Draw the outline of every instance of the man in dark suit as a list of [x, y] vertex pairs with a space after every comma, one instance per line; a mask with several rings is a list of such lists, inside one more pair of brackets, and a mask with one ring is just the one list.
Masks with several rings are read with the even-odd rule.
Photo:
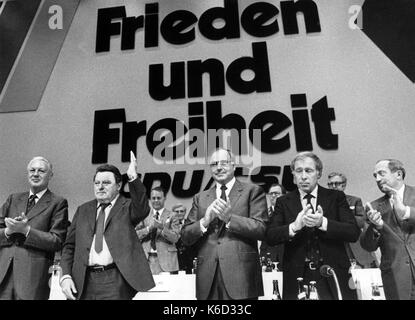
[[[179, 266], [179, 270], [184, 270], [187, 274], [191, 274], [194, 267], [193, 263], [194, 259], [197, 255], [197, 253], [194, 246], [186, 246], [182, 241], [181, 236], [176, 244]], [[181, 230], [188, 216], [187, 209], [182, 203], [177, 203], [172, 207], [172, 211], [174, 214], [174, 220], [173, 222], [176, 226], [179, 231]]]
[[321, 176], [323, 167], [321, 160], [312, 152], [303, 152], [296, 155], [291, 164], [291, 169], [298, 189], [277, 199], [276, 203], [275, 212], [266, 231], [266, 239], [269, 244], [285, 243], [283, 266], [284, 273], [283, 282], [283, 299], [297, 299], [297, 278], [302, 277], [307, 285], [311, 281], [316, 281], [318, 293], [321, 299], [338, 299], [338, 295], [333, 277], [322, 277], [319, 271], [321, 266], [327, 264], [335, 270], [340, 286], [342, 297], [346, 299], [356, 299], [356, 293], [348, 288], [348, 277], [349, 261], [343, 242], [353, 242], [358, 239], [360, 232], [343, 192], [326, 189], [317, 184]]
[[[375, 253], [371, 253], [363, 249], [360, 244], [359, 240], [353, 243], [345, 242], [345, 247], [351, 262], [355, 261], [355, 263], [361, 267], [369, 268], [375, 266], [376, 266], [376, 262]], [[364, 225], [365, 217], [366, 217], [361, 198], [351, 195], [346, 194], [346, 199], [348, 203], [350, 208], [354, 214], [357, 224], [362, 231]], [[345, 191], [347, 184], [347, 177], [343, 173], [335, 172], [331, 172], [328, 176], [328, 182], [327, 184], [330, 189], [346, 192]]]
[[20, 299], [30, 300], [48, 299], [49, 295], [48, 278], [49, 280], [48, 269], [53, 263], [55, 253], [60, 251], [66, 236], [66, 230], [68, 218], [68, 207], [67, 200], [51, 192], [48, 188], [49, 181], [53, 175], [51, 163], [45, 157], [35, 157], [29, 163], [27, 168], [28, 174], [28, 180], [30, 188], [29, 192], [19, 193], [10, 195], [1, 209], [0, 224], [0, 299], [11, 300]]
[[144, 253], [135, 231], [135, 226], [149, 214], [149, 207], [145, 188], [137, 176], [136, 169], [137, 165], [134, 155], [131, 153], [131, 161], [127, 171], [131, 200], [126, 198], [119, 194], [122, 177], [118, 169], [111, 165], [102, 165], [97, 168], [94, 180], [95, 199], [79, 206], [75, 214], [63, 249], [61, 261], [62, 271], [61, 286], [64, 293], [68, 299], [97, 300], [107, 300], [132, 299], [138, 291], [147, 291], [155, 285]]
[[384, 159], [378, 161], [375, 166], [374, 174], [379, 190], [385, 194], [368, 205], [367, 219], [363, 232], [360, 239], [362, 247], [369, 251], [375, 251], [379, 246], [381, 253], [381, 261], [380, 266], [384, 290], [386, 299], [391, 300], [415, 300], [415, 232], [414, 228], [415, 222], [415, 188], [405, 184], [404, 180], [406, 173], [403, 165], [399, 160], [391, 159]]
[[198, 251], [198, 262], [196, 274], [196, 299], [205, 300], [255, 299], [263, 294], [263, 287], [261, 270], [258, 251], [257, 241], [263, 239], [265, 231], [265, 222], [268, 218], [265, 194], [261, 187], [254, 185], [240, 182], [234, 178], [235, 164], [233, 156], [228, 150], [218, 149], [212, 155], [209, 163], [213, 178], [216, 182], [212, 188], [196, 195], [193, 200], [193, 204], [187, 220], [181, 231], [182, 240], [185, 245], [191, 245], [196, 244]]
[[[271, 246], [266, 243], [266, 241], [262, 241], [260, 247], [260, 256], [266, 259], [269, 253], [271, 260], [278, 263], [278, 267], [281, 268], [282, 264], [284, 245], [282, 244]], [[286, 189], [280, 183], [275, 183], [270, 186], [267, 195], [270, 205], [268, 208], [268, 215], [270, 219], [274, 213], [276, 200], [283, 195], [286, 194]]]

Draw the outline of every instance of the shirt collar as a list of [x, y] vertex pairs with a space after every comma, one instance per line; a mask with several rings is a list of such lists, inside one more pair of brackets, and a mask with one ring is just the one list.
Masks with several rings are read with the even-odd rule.
[[[110, 202], [109, 207], [113, 207], [119, 196], [119, 194]], [[101, 205], [99, 204], [101, 203], [97, 202], [97, 208]]]
[[405, 184], [403, 184], [400, 189], [397, 190], [398, 195], [401, 197], [402, 200], [404, 196]]
[[[229, 182], [224, 185], [227, 187], [227, 188], [225, 192], [229, 190], [230, 191], [235, 183], [236, 182], [236, 178], [234, 176]], [[218, 190], [222, 190], [220, 189], [222, 185], [223, 184], [217, 183], [216, 183], [216, 189]]]
[[159, 212], [160, 217], [165, 209], [164, 206], [162, 209], [156, 210], [153, 208], [153, 214], [155, 214], [155, 212]]
[[[316, 185], [316, 186], [310, 194], [316, 199], [317, 199], [318, 189], [318, 185]], [[300, 195], [300, 199], [303, 200], [305, 195], [307, 194], [307, 193], [299, 189], [298, 188]]]
[[32, 190], [29, 191], [29, 198], [32, 195], [36, 195], [36, 196], [38, 200], [46, 193], [47, 189], [46, 187], [45, 189], [37, 193], [36, 194], [32, 192]]

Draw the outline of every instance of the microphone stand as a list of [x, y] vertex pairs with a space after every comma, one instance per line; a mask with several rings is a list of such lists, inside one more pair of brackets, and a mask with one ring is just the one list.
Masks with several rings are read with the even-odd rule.
[[340, 288], [336, 274], [332, 268], [331, 271], [331, 272], [334, 278], [335, 282], [338, 295], [338, 300], [342, 300], [342, 296]]

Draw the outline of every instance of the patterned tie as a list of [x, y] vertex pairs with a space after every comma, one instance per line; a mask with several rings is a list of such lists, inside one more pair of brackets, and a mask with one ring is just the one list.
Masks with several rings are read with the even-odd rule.
[[26, 209], [26, 215], [28, 214], [30, 210], [34, 207], [36, 203], [35, 201], [37, 198], [38, 197], [34, 194], [33, 194], [29, 197]]
[[[154, 228], [151, 232], [151, 240], [150, 244], [152, 249], [155, 250], [156, 250], [156, 242], [157, 232], [157, 228]], [[160, 212], [156, 211], [154, 217], [157, 221], [159, 218], [159, 213]]]
[[109, 203], [101, 203], [100, 206], [99, 215], [98, 213], [98, 218], [96, 221], [95, 232], [96, 236], [95, 241], [95, 250], [98, 254], [102, 251], [103, 247], [103, 235], [104, 231], [105, 215], [105, 209], [111, 204]]

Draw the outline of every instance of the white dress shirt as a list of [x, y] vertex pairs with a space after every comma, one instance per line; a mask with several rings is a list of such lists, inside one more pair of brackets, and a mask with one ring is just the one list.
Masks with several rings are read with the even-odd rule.
[[[229, 182], [225, 184], [226, 187], [225, 194], [228, 201], [229, 197], [230, 192], [234, 185], [236, 181], [236, 179], [234, 176]], [[216, 199], [218, 199], [221, 197], [222, 189], [221, 191], [222, 184], [218, 183], [216, 183]], [[205, 233], [207, 230], [208, 229], [204, 227], [202, 223], [202, 220], [200, 220], [200, 227], [202, 232]], [[224, 227], [229, 228], [230, 222], [230, 220], [226, 225], [226, 226]]]
[[[403, 200], [404, 198], [405, 184], [403, 184], [401, 188], [398, 190], [397, 191], [398, 196]], [[405, 220], [409, 219], [410, 215], [410, 208], [409, 206], [405, 206], [405, 213], [402, 219]], [[394, 206], [391, 198], [389, 198], [390, 203], [392, 208], [394, 208]]]
[[[103, 247], [101, 252], [97, 253], [95, 250], [95, 240], [96, 236], [94, 233], [94, 235], [89, 255], [88, 264], [89, 266], [98, 265], [102, 265], [104, 266], [113, 263], [113, 259], [109, 250], [105, 239], [105, 234], [103, 237]], [[120, 195], [117, 195], [104, 210], [105, 214], [105, 215], [104, 226], [106, 222], [109, 214], [119, 196]], [[97, 204], [96, 218], [97, 220], [100, 209], [100, 203]]]
[[[111, 255], [105, 240], [105, 236], [103, 236], [103, 247], [101, 253], [97, 253], [95, 250], [95, 241], [96, 235], [94, 235], [89, 255], [88, 264], [89, 266], [98, 265], [102, 265], [104, 266], [113, 263], [113, 259]], [[105, 213], [104, 226], [111, 210], [119, 196], [118, 194], [104, 210]], [[72, 279], [71, 274], [62, 275], [62, 276], [59, 282], [61, 286], [62, 282], [66, 279]], [[98, 203], [96, 213], [96, 220], [97, 220], [100, 208], [100, 203]]]

